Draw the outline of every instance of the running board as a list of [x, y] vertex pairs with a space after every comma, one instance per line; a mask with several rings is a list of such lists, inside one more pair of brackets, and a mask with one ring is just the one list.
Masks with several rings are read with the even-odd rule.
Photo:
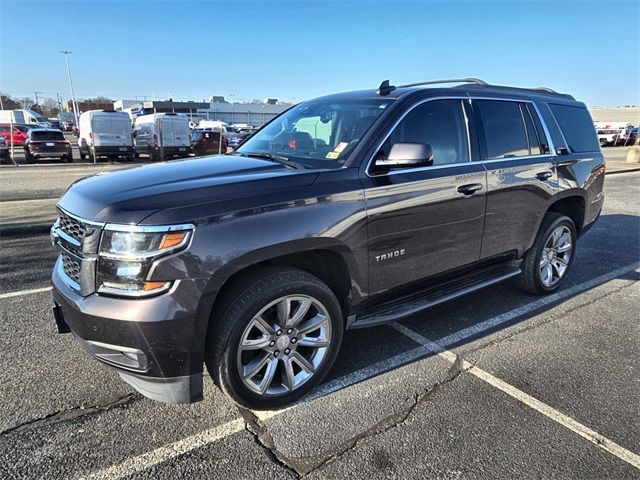
[[397, 321], [415, 314], [423, 310], [517, 276], [521, 273], [520, 262], [509, 262], [505, 264], [495, 265], [435, 286], [376, 305], [356, 315], [349, 317], [348, 328], [363, 328]]

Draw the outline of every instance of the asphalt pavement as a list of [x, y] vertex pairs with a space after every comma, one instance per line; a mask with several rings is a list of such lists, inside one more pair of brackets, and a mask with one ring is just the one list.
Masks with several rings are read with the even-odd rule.
[[579, 242], [571, 273], [560, 292], [545, 298], [522, 293], [511, 283], [501, 284], [431, 309], [398, 324], [347, 332], [337, 364], [325, 382], [297, 405], [284, 410], [266, 412], [239, 410], [205, 378], [205, 401], [192, 405], [170, 406], [147, 400], [122, 382], [115, 373], [91, 359], [71, 336], [54, 334], [48, 280], [55, 255], [44, 233], [2, 238], [0, 306], [0, 401], [5, 407], [0, 412], [0, 478], [303, 478], [514, 478], [631, 479], [640, 477], [640, 401], [638, 305], [640, 298], [640, 172], [607, 175], [605, 211], [598, 222]]

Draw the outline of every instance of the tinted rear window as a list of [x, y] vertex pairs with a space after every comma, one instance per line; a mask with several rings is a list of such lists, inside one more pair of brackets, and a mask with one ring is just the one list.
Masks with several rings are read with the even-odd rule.
[[593, 122], [586, 108], [566, 105], [552, 104], [548, 104], [568, 144], [569, 149], [573, 152], [590, 152], [599, 150], [599, 143], [595, 131]]
[[62, 132], [49, 131], [31, 131], [31, 139], [41, 141], [39, 140], [56, 141], [64, 141], [65, 139]]
[[474, 108], [478, 113], [485, 137], [486, 150], [484, 158], [489, 159], [497, 159], [522, 156], [526, 156], [530, 154], [526, 130], [519, 104], [515, 102], [506, 101], [479, 100], [474, 102]]

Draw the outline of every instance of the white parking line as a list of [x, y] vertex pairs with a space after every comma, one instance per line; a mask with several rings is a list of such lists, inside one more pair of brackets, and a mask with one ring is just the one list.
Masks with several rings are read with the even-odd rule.
[[[640, 469], [640, 456], [628, 450], [575, 420], [567, 416], [548, 405], [518, 389], [463, 359], [461, 366], [464, 370], [544, 415], [559, 424], [584, 438], [613, 455], [639, 469]], [[438, 355], [452, 363], [456, 361], [458, 357], [455, 353], [445, 350], [438, 344], [410, 329], [399, 324], [393, 324], [392, 327], [422, 345], [440, 349]]]
[[39, 293], [46, 292], [52, 290], [51, 286], [46, 287], [35, 289], [18, 291], [0, 294], [0, 299], [2, 299], [21, 296]]
[[477, 334], [503, 324], [530, 312], [540, 309], [545, 306], [567, 298], [605, 283], [617, 277], [634, 270], [640, 267], [640, 262], [636, 262], [620, 268], [613, 271], [572, 287], [544, 297], [525, 305], [459, 331], [438, 340], [437, 343], [443, 346], [450, 346]]
[[117, 479], [147, 470], [155, 465], [210, 444], [241, 431], [245, 428], [245, 424], [244, 420], [239, 418], [234, 420], [156, 449], [146, 453], [128, 459], [123, 462], [108, 468], [94, 472], [87, 476], [80, 478], [93, 479]]
[[[558, 293], [531, 303], [439, 340], [441, 344], [430, 341], [418, 333], [398, 324], [392, 324], [394, 328], [420, 345], [412, 349], [323, 384], [301, 402], [285, 409], [273, 411], [255, 411], [254, 414], [262, 421], [275, 417], [289, 410], [301, 407], [316, 399], [430, 354], [438, 354], [450, 362], [455, 362], [457, 357], [455, 353], [445, 350], [442, 346], [456, 343], [463, 339], [511, 320], [519, 316], [551, 303], [592, 288], [638, 268], [640, 262], [636, 262]], [[240, 418], [227, 423], [174, 442], [146, 453], [131, 458], [119, 464], [96, 471], [84, 478], [97, 479], [119, 479], [147, 469], [238, 432], [244, 428], [244, 421]], [[511, 395], [521, 395], [520, 401], [528, 400], [530, 404], [538, 406], [541, 412], [557, 421], [564, 420], [566, 425], [573, 426], [572, 430], [622, 459], [640, 468], [636, 455], [557, 411], [520, 391], [514, 392], [516, 389], [467, 362], [463, 362], [463, 367], [476, 376]]]

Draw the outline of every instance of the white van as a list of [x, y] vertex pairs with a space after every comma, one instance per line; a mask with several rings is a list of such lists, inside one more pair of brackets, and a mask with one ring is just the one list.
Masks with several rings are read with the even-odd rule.
[[132, 136], [132, 127], [130, 118], [126, 113], [107, 110], [91, 110], [81, 114], [79, 118], [79, 131], [78, 146], [81, 160], [88, 156], [95, 163], [99, 157], [107, 157], [111, 158], [122, 157], [128, 160], [132, 160], [134, 155]]
[[14, 110], [0, 110], [0, 123], [5, 124], [9, 124], [11, 123], [16, 124], [38, 126], [48, 126], [46, 119], [37, 113], [30, 110], [22, 109], [16, 109]]
[[190, 139], [189, 120], [187, 116], [173, 113], [154, 113], [156, 114], [143, 115], [136, 118], [134, 132], [134, 147], [137, 154], [146, 154], [153, 161], [175, 157], [185, 157], [189, 155], [190, 145]]

